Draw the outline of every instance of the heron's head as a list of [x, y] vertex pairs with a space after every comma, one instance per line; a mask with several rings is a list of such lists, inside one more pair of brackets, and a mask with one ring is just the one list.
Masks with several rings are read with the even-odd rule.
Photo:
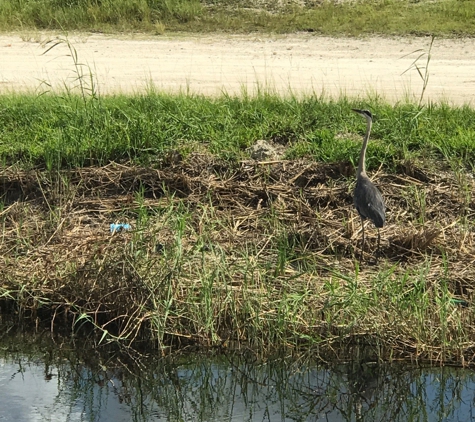
[[369, 110], [361, 109], [353, 109], [351, 110], [359, 114], [364, 117], [368, 120], [372, 121], [373, 120], [373, 116], [371, 112]]

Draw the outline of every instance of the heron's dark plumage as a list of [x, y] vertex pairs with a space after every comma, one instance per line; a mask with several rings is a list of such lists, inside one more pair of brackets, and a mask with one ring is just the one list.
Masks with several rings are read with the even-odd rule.
[[354, 205], [361, 218], [362, 226], [362, 243], [360, 261], [361, 262], [364, 251], [364, 243], [365, 239], [364, 230], [364, 220], [369, 218], [378, 229], [378, 253], [380, 248], [380, 233], [379, 229], [383, 227], [385, 223], [385, 207], [383, 198], [380, 192], [367, 176], [365, 169], [365, 163], [366, 151], [371, 129], [373, 117], [371, 112], [368, 110], [352, 109], [366, 119], [367, 125], [365, 136], [364, 135], [357, 171], [357, 181], [353, 197], [354, 201]]
[[380, 192], [367, 176], [361, 175], [357, 180], [356, 186], [354, 192], [354, 204], [357, 211], [363, 219], [370, 219], [377, 228], [382, 228], [385, 223], [385, 207], [383, 198]]

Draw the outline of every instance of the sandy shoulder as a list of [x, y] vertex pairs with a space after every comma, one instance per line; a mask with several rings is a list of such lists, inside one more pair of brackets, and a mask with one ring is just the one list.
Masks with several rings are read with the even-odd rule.
[[[129, 92], [142, 91], [152, 84], [160, 89], [171, 91], [185, 90], [212, 95], [222, 92], [237, 93], [244, 88], [251, 92], [260, 87], [272, 88], [280, 92], [324, 93], [331, 95], [365, 96], [376, 93], [392, 101], [419, 96], [422, 88], [422, 80], [415, 69], [405, 72], [420, 53], [427, 50], [430, 38], [389, 38], [373, 37], [361, 39], [320, 37], [309, 34], [281, 36], [238, 36], [216, 35], [181, 37], [147, 37], [115, 38], [107, 35], [72, 35], [70, 39], [77, 52], [79, 62], [88, 66], [94, 74], [100, 93]], [[0, 92], [10, 91], [62, 89], [65, 85], [71, 88], [77, 83], [73, 62], [66, 45], [59, 45], [44, 55], [46, 47], [40, 43], [24, 41], [18, 34], [0, 36]], [[475, 39], [451, 40], [435, 39], [429, 69], [430, 78], [424, 98], [432, 100], [445, 100], [455, 104], [472, 103], [475, 91]], [[419, 64], [423, 68], [426, 61], [422, 58]], [[55, 37], [44, 35], [43, 41]]]

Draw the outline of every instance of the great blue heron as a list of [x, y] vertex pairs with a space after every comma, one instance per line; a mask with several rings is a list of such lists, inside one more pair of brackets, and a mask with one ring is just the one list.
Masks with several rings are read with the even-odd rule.
[[371, 129], [373, 117], [370, 111], [357, 109], [351, 109], [365, 118], [367, 122], [367, 127], [360, 155], [357, 171], [357, 180], [354, 192], [354, 205], [361, 219], [362, 227], [362, 243], [360, 261], [361, 262], [364, 252], [364, 243], [365, 239], [364, 228], [364, 220], [368, 218], [372, 221], [378, 230], [378, 241], [377, 248], [378, 254], [380, 249], [380, 229], [385, 225], [385, 207], [383, 198], [380, 192], [367, 176], [365, 166], [365, 161], [366, 151]]

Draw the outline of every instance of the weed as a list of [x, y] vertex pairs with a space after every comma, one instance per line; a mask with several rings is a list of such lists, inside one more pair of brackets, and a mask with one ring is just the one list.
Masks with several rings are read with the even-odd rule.
[[[435, 37], [433, 34], [430, 42], [427, 53], [421, 49], [416, 50], [402, 57], [403, 58], [416, 53], [419, 54], [409, 67], [401, 75], [411, 70], [415, 69], [420, 77], [422, 81], [422, 85], [421, 94], [419, 100], [419, 107], [421, 107], [423, 99], [429, 80], [430, 73], [429, 72], [429, 66], [431, 58], [431, 53]], [[422, 66], [417, 63], [421, 60], [420, 59], [425, 57], [425, 64], [426, 65]]]

